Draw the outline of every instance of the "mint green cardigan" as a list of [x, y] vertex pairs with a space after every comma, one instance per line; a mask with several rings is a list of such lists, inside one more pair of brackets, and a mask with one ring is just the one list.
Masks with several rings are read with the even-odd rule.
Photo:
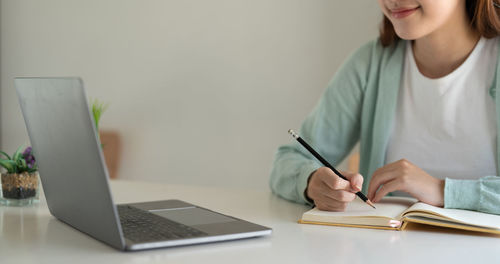
[[[366, 194], [369, 181], [375, 170], [384, 165], [386, 151], [389, 139], [391, 126], [394, 118], [404, 62], [406, 41], [399, 41], [390, 47], [383, 47], [378, 39], [366, 44], [357, 50], [344, 64], [335, 75], [315, 108], [302, 124], [299, 135], [311, 145], [326, 159], [335, 166], [347, 156], [356, 143], [360, 141], [360, 172], [365, 178], [362, 190]], [[292, 201], [309, 204], [304, 194], [308, 178], [312, 172], [323, 166], [306, 150], [295, 141], [290, 144], [281, 146], [276, 153], [270, 180], [271, 190], [282, 197]], [[458, 208], [500, 214], [500, 176], [477, 175], [482, 177], [474, 180], [459, 180], [447, 178], [445, 182], [444, 198], [445, 208]], [[497, 120], [497, 131], [500, 131], [500, 97], [495, 96], [498, 84], [500, 56], [498, 58], [494, 81], [489, 92], [496, 104]], [[497, 137], [497, 171], [500, 166], [500, 137]]]

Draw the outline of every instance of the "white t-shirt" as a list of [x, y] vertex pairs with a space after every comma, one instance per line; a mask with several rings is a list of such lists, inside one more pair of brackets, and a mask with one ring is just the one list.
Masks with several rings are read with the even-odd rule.
[[496, 124], [495, 103], [489, 92], [494, 77], [497, 60], [498, 38], [489, 39], [481, 38], [472, 52], [462, 65], [446, 76], [435, 79], [427, 78], [420, 73], [415, 62], [410, 42], [407, 44], [402, 82], [399, 94], [395, 117], [386, 155], [386, 164], [405, 158], [436, 178], [475, 179], [489, 175], [497, 175], [496, 158], [496, 139], [497, 133]]

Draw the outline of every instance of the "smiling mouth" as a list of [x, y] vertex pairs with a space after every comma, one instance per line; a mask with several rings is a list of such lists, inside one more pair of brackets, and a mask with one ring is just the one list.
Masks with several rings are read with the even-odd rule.
[[390, 12], [392, 17], [398, 19], [404, 18], [409, 16], [419, 9], [421, 7], [417, 6], [419, 7], [409, 8], [403, 8], [393, 9], [389, 9]]

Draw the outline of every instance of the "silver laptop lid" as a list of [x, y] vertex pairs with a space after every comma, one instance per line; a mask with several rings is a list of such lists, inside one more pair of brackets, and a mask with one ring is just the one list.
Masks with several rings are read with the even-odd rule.
[[123, 249], [125, 245], [119, 224], [119, 219], [110, 192], [107, 171], [96, 132], [92, 116], [89, 109], [82, 80], [78, 78], [15, 78], [15, 85], [21, 107], [35, 156], [39, 167], [39, 171], [49, 209], [52, 215], [75, 228], [119, 249]]

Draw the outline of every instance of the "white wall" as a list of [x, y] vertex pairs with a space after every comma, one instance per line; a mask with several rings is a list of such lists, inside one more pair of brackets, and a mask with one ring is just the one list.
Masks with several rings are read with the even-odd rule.
[[298, 128], [305, 116], [309, 113], [340, 64], [354, 49], [377, 35], [380, 12], [375, 0], [338, 1], [327, 0], [97, 0], [0, 0], [1, 51], [0, 56], [1, 64], [1, 148], [11, 153], [18, 145], [29, 142], [13, 86], [13, 78], [17, 76], [82, 76], [89, 96], [111, 103], [101, 122], [102, 128], [120, 130], [124, 139], [124, 152], [120, 173], [122, 178], [193, 184], [232, 186], [242, 185], [254, 188], [266, 188], [274, 153], [278, 146], [292, 140], [287, 133], [288, 128]]

